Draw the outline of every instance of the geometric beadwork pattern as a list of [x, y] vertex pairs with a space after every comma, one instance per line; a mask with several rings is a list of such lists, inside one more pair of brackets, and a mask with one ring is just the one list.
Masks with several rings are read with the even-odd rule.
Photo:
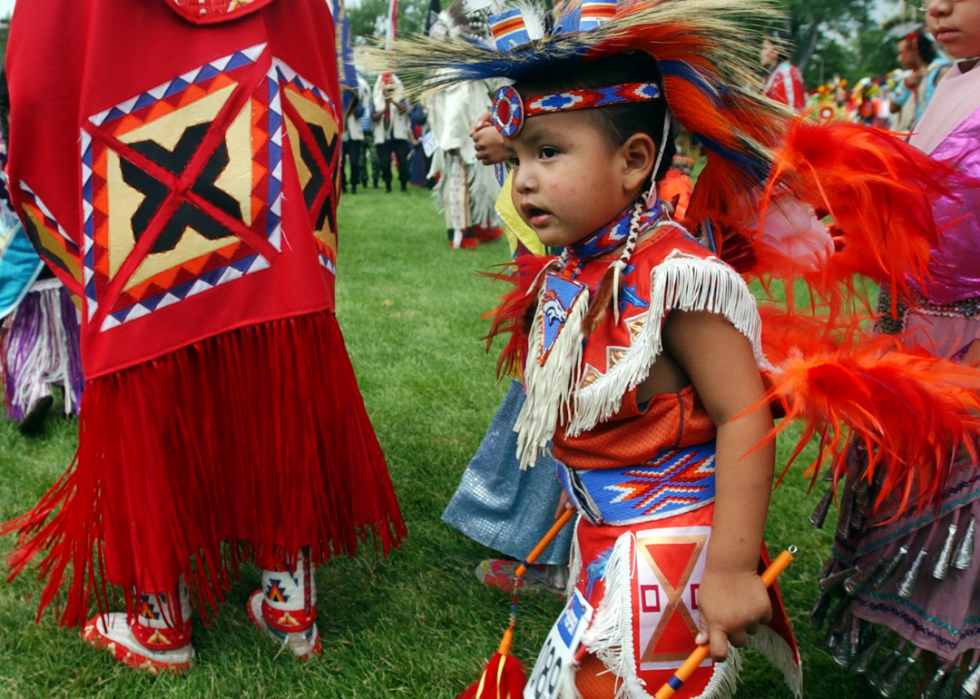
[[[85, 287], [90, 321], [104, 303], [103, 331], [232, 280], [268, 267], [269, 263], [247, 239], [250, 231], [275, 229], [274, 221], [266, 222], [270, 169], [269, 129], [273, 123], [268, 106], [269, 89], [260, 81], [253, 93], [242, 100], [243, 81], [254, 72], [265, 45], [259, 45], [208, 63], [91, 117], [89, 127], [82, 129], [83, 216]], [[242, 104], [223, 134], [211, 125], [235, 105], [234, 97]], [[251, 184], [229, 175], [252, 169]]]
[[[206, 64], [91, 117], [80, 133], [83, 186], [83, 275], [89, 322], [95, 317], [103, 331], [266, 268], [282, 247], [283, 153], [287, 129], [283, 108], [284, 75], [293, 73], [270, 57], [264, 43]], [[306, 84], [305, 89], [329, 107], [330, 122], [336, 126], [335, 111], [319, 90]], [[306, 83], [293, 74], [291, 80]]]
[[340, 118], [335, 106], [323, 91], [300, 76], [282, 61], [276, 60], [274, 64], [279, 76], [283, 99], [283, 109], [290, 146], [298, 172], [304, 200], [310, 219], [321, 265], [335, 275], [337, 240], [336, 214], [340, 172]]
[[697, 594], [702, 575], [710, 529], [706, 527], [677, 527], [638, 532], [636, 539], [636, 580], [639, 608], [640, 646], [638, 652], [641, 668], [645, 670], [660, 670], [675, 669], [685, 660], [695, 645], [694, 640], [698, 630], [698, 607]]
[[58, 222], [44, 203], [23, 180], [19, 184], [25, 230], [36, 251], [73, 293], [77, 292], [82, 283], [82, 271], [80, 265], [81, 254], [77, 245]]
[[[610, 508], [618, 511], [619, 521], [641, 517], [648, 518], [661, 518], [699, 508], [713, 501], [715, 494], [715, 442], [711, 442], [680, 449], [664, 449], [654, 458], [644, 463], [622, 469], [611, 469], [615, 472], [614, 481], [603, 486], [608, 498], [605, 504]], [[621, 508], [628, 508], [628, 515], [624, 517]]]

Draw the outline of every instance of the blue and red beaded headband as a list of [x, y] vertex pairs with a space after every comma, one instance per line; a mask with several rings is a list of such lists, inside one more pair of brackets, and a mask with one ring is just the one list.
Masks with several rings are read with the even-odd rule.
[[536, 115], [581, 109], [597, 108], [619, 104], [657, 100], [661, 97], [660, 86], [656, 83], [626, 83], [605, 88], [591, 89], [582, 89], [538, 96], [524, 100], [513, 87], [507, 86], [500, 88], [493, 97], [492, 118], [496, 129], [506, 138], [511, 138], [517, 135], [521, 129], [525, 118]]

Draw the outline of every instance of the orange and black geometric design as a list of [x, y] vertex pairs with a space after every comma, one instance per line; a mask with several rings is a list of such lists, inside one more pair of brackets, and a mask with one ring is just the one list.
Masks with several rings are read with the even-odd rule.
[[322, 91], [305, 81], [282, 62], [276, 61], [282, 88], [282, 105], [289, 141], [300, 178], [303, 196], [313, 230], [321, 265], [335, 274], [337, 242], [336, 210], [339, 190], [340, 131], [338, 114], [330, 101]]
[[[266, 45], [260, 44], [204, 65], [95, 116], [82, 129], [84, 285], [89, 321], [104, 331], [223, 284], [269, 268], [282, 248], [283, 149], [285, 137], [319, 143], [310, 133], [312, 122], [322, 133], [339, 132], [335, 110], [321, 91], [308, 86], [303, 96], [294, 85], [302, 82], [294, 73], [288, 85], [283, 85], [288, 68], [271, 56]], [[335, 157], [325, 158], [306, 157], [314, 166], [299, 170], [310, 173], [314, 202], [324, 212], [324, 227], [335, 237], [334, 215], [336, 200], [332, 187], [323, 196], [316, 188], [316, 177], [335, 172]], [[288, 127], [283, 112], [283, 94], [288, 90], [311, 107], [291, 107]], [[305, 115], [301, 122], [293, 117], [293, 112]], [[327, 151], [339, 141], [323, 143]]]
[[24, 182], [18, 183], [22, 208], [24, 228], [35, 250], [72, 293], [80, 296], [82, 285], [81, 253], [77, 245], [57, 221], [42, 201]]

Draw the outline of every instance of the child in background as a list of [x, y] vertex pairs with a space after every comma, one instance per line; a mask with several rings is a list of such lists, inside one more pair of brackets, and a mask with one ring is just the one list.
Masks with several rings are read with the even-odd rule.
[[[546, 467], [521, 470], [516, 455], [517, 437], [513, 429], [524, 403], [524, 390], [519, 374], [510, 378], [510, 386], [477, 452], [468, 465], [441, 519], [470, 538], [509, 557], [485, 559], [476, 567], [475, 576], [485, 584], [509, 593], [515, 588], [526, 590], [544, 590], [561, 595], [565, 593], [572, 529], [567, 526], [547, 548], [522, 578], [514, 575], [519, 564], [553, 525], [553, 514], [558, 506], [562, 489], [554, 473]], [[511, 172], [497, 198], [496, 209], [513, 256], [556, 254], [546, 248], [522, 219], [511, 198]], [[477, 159], [486, 167], [506, 162], [505, 140], [495, 128], [488, 112], [479, 117], [469, 132]]]

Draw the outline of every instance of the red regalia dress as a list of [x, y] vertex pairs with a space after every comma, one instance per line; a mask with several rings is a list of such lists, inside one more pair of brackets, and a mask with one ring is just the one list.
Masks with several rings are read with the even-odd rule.
[[[635, 249], [620, 278], [616, 318], [612, 308], [588, 337], [572, 374], [571, 409], [554, 424], [553, 447], [536, 467], [554, 467], [578, 513], [571, 561], [569, 605], [555, 629], [569, 629], [568, 617], [586, 619], [578, 641], [604, 662], [597, 678], [611, 695], [615, 684], [631, 699], [649, 697], [674, 674], [694, 647], [698, 628], [697, 592], [704, 569], [713, 516], [715, 427], [692, 384], [677, 393], [660, 393], [646, 404], [638, 406], [635, 392], [662, 349], [661, 328], [671, 310], [706, 310], [721, 314], [749, 339], [761, 369], [769, 367], [761, 348], [761, 323], [754, 298], [739, 275], [670, 220], [659, 218], [659, 208], [642, 215], [640, 229], [654, 232]], [[548, 366], [584, 341], [575, 329], [608, 268], [620, 255], [595, 252], [630, 224], [629, 212], [584, 243], [572, 245], [565, 264], [540, 275], [539, 310], [526, 337], [525, 374], [530, 408], [518, 419], [519, 441], [534, 451], [543, 411], [534, 407], [538, 384], [561, 385], [564, 380]], [[770, 591], [774, 620], [749, 641], [783, 671], [789, 686], [798, 693], [802, 683], [798, 650], [776, 585]], [[733, 692], [738, 670], [737, 650], [734, 659], [718, 666], [708, 658], [678, 692], [677, 697], [727, 697]], [[529, 682], [546, 682], [553, 674], [537, 666]], [[572, 674], [560, 695], [571, 697]], [[760, 557], [760, 573], [768, 563], [764, 549]], [[545, 418], [542, 435], [552, 427]]]
[[334, 313], [337, 236], [336, 215], [341, 118], [333, 23], [328, 3], [316, 0], [36, 0], [17, 7], [7, 55], [11, 102], [10, 191], [26, 229], [44, 259], [77, 298], [82, 312], [81, 349], [87, 387], [82, 406], [77, 461], [33, 510], [4, 527], [21, 535], [11, 559], [15, 575], [34, 559], [45, 582], [42, 610], [67, 586], [62, 623], [84, 621], [92, 594], [104, 600], [106, 582], [122, 587], [132, 611], [133, 592], [168, 593], [182, 573], [202, 603], [219, 602], [238, 561], [251, 557], [264, 568], [290, 564], [306, 546], [313, 565], [356, 550], [360, 537], [372, 532], [384, 553], [406, 533], [380, 448], [368, 419]]

